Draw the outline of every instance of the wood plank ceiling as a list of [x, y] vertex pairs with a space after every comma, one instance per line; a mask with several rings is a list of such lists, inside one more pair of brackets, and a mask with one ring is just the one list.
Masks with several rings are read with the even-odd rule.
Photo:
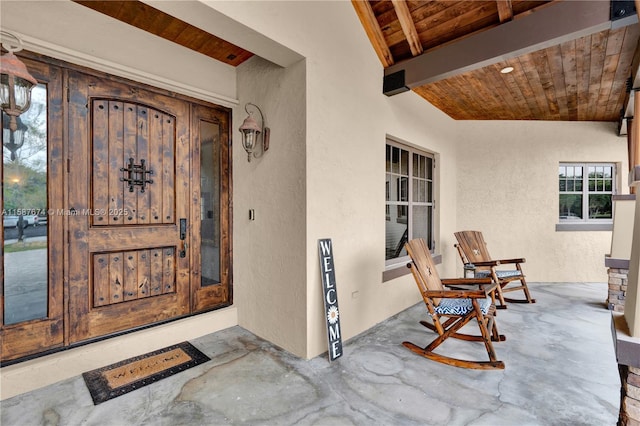
[[[523, 119], [577, 121], [619, 121], [627, 97], [626, 88], [640, 33], [638, 24], [599, 32], [477, 69], [465, 72], [413, 88], [415, 92], [454, 119], [505, 120]], [[351, 0], [374, 49], [385, 68], [460, 41], [508, 22], [524, 18], [545, 8], [552, 8], [559, 1], [495, 0], [486, 1], [432, 0]], [[97, 1], [73, 0], [77, 3], [235, 67], [251, 57], [252, 53], [139, 1]], [[505, 66], [512, 66], [515, 70], [508, 74], [499, 73]]]
[[124, 1], [110, 0], [106, 1], [92, 0], [73, 0], [74, 2], [131, 25], [205, 55], [233, 66], [237, 66], [251, 57], [252, 53], [222, 39], [139, 1]]
[[[625, 104], [627, 80], [631, 74], [632, 62], [640, 34], [639, 24], [635, 24], [591, 34], [477, 69], [465, 72], [413, 88], [415, 92], [454, 119], [502, 120], [619, 121]], [[424, 1], [402, 0], [382, 1], [351, 0], [374, 49], [385, 68], [491, 29], [509, 21], [521, 19], [545, 8], [553, 8], [557, 1], [500, 0], [496, 1]], [[514, 67], [513, 73], [503, 74], [500, 70], [508, 66]]]

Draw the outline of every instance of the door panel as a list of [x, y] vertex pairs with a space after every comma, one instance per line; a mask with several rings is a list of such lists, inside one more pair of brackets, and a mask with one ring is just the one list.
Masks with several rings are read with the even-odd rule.
[[72, 343], [168, 319], [189, 313], [189, 269], [190, 253], [180, 235], [179, 218], [188, 218], [191, 208], [188, 204], [190, 154], [189, 149], [189, 103], [140, 89], [132, 90], [126, 85], [73, 72], [69, 76], [70, 98], [69, 131], [70, 171], [69, 214], [70, 244], [70, 282], [69, 291], [70, 331], [69, 338]]
[[[97, 99], [92, 102], [92, 123], [93, 129], [92, 144], [92, 212], [92, 225], [97, 226], [130, 225], [157, 223], [170, 224], [174, 222], [175, 172], [175, 119], [170, 115], [146, 106], [103, 99]], [[154, 169], [149, 165], [156, 165]]]
[[174, 253], [174, 247], [165, 247], [161, 248], [147, 249], [123, 252], [97, 253], [92, 254], [92, 266], [93, 270], [92, 283], [94, 299], [92, 307], [98, 307], [175, 292], [174, 284], [176, 275]]
[[200, 207], [193, 210], [191, 219], [192, 227], [192, 247], [197, 248], [192, 251], [192, 308], [193, 312], [206, 310], [230, 304], [232, 299], [231, 274], [231, 201], [230, 180], [231, 160], [229, 146], [229, 112], [193, 105], [192, 110], [192, 123], [191, 127], [193, 160], [192, 171], [192, 204]]
[[[3, 249], [0, 265], [1, 274], [0, 309], [0, 360], [4, 362], [63, 346], [64, 340], [63, 311], [63, 217], [52, 214], [46, 215], [47, 211], [37, 211], [47, 219], [47, 223], [38, 227], [38, 234], [46, 233], [46, 248], [43, 253], [46, 265], [44, 288], [37, 288], [37, 295], [25, 294], [30, 304], [34, 298], [40, 299], [43, 292], [46, 315], [27, 316], [34, 319], [8, 324], [4, 322], [7, 313], [5, 304], [12, 304], [21, 300], [4, 297], [18, 287], [26, 287], [33, 283], [20, 282], [16, 275], [6, 276], [4, 268], [5, 262], [12, 264], [25, 258], [21, 254], [33, 253], [34, 250], [16, 253], [8, 253]], [[44, 153], [42, 161], [46, 162], [46, 209], [55, 212], [63, 206], [64, 171], [61, 153], [63, 149], [62, 94], [63, 71], [59, 67], [51, 66], [25, 58], [21, 58], [30, 72], [46, 90], [46, 129], [42, 135], [36, 136], [37, 128], [29, 128], [28, 132], [34, 132], [28, 137], [42, 138]], [[30, 209], [38, 206], [28, 205], [31, 201], [24, 197], [18, 208]], [[4, 229], [3, 219], [3, 239], [15, 238], [8, 234], [16, 232], [15, 228]], [[17, 155], [17, 161], [9, 159], [11, 165], [21, 164], [21, 155]], [[4, 208], [9, 200], [1, 200], [4, 191], [0, 191], [0, 200]], [[6, 185], [8, 176], [3, 166], [3, 181]], [[34, 242], [27, 236], [23, 244], [28, 245]], [[35, 265], [18, 265], [18, 268], [31, 268]], [[27, 180], [24, 184], [32, 187], [33, 183]], [[27, 277], [30, 275], [18, 273], [18, 277]], [[21, 149], [27, 149], [27, 142]], [[27, 231], [34, 231], [33, 225]]]

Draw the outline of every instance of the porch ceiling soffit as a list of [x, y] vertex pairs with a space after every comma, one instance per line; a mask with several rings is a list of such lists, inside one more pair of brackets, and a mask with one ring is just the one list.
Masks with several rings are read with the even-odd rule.
[[140, 1], [130, 0], [72, 0], [73, 2], [164, 39], [234, 67], [239, 65], [251, 57], [252, 53], [186, 22], [176, 18]]
[[[537, 51], [572, 40], [612, 28], [612, 22], [610, 18], [610, 3], [605, 1], [562, 1], [520, 19], [507, 22], [494, 28], [475, 34], [458, 41], [442, 46], [386, 68], [384, 72], [385, 81], [404, 72], [404, 90], [412, 89], [470, 71], [478, 69], [529, 53]], [[637, 23], [637, 16], [617, 23], [615, 27]], [[403, 90], [395, 90], [390, 95], [399, 93]]]
[[231, 18], [216, 10], [216, 1], [204, 1], [192, 0], [176, 2], [172, 1], [140, 0], [142, 2], [183, 21], [245, 49], [275, 64], [285, 68], [303, 59], [304, 56], [269, 38], [249, 27]]

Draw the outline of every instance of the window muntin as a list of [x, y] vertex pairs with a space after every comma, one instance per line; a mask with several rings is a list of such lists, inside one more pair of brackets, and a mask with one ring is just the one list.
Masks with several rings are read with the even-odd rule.
[[611, 222], [613, 218], [613, 210], [612, 197], [615, 192], [615, 184], [614, 180], [616, 175], [615, 165], [608, 163], [561, 163], [559, 167], [559, 221], [564, 222]]
[[403, 244], [407, 241], [414, 238], [424, 238], [433, 250], [434, 242], [434, 160], [432, 155], [398, 144], [389, 142], [386, 147], [386, 194], [385, 217], [385, 258], [387, 265], [395, 264], [407, 254]]

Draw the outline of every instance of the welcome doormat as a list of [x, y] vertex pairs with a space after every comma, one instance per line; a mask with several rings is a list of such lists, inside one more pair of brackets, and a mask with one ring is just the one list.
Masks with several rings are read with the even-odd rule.
[[95, 405], [122, 395], [210, 360], [211, 359], [188, 342], [183, 342], [168, 347], [135, 357], [98, 369], [83, 373], [83, 377], [88, 388]]

